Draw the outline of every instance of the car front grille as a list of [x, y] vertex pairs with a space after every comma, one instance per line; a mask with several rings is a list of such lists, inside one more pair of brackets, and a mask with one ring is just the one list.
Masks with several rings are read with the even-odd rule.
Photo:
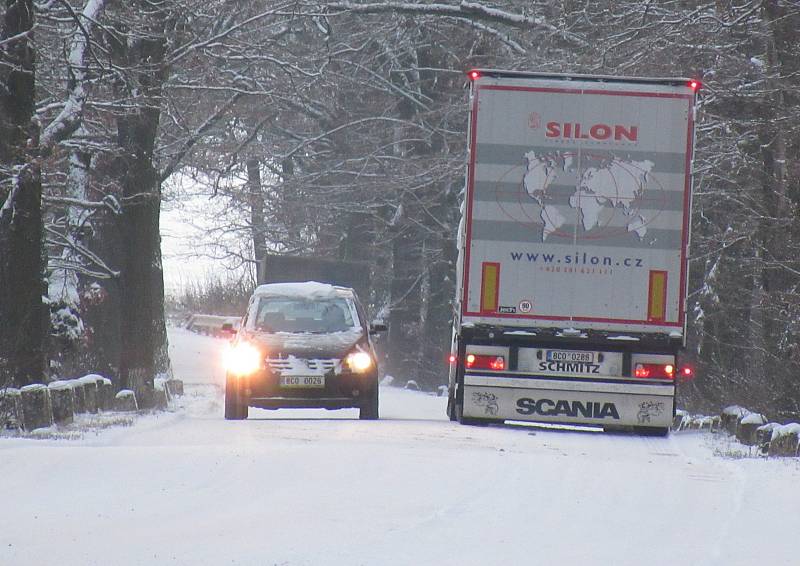
[[295, 371], [306, 368], [313, 372], [321, 372], [326, 373], [334, 369], [338, 360], [332, 359], [301, 359], [297, 358], [285, 359], [271, 359], [267, 358], [266, 362], [270, 370], [280, 372], [290, 370]]

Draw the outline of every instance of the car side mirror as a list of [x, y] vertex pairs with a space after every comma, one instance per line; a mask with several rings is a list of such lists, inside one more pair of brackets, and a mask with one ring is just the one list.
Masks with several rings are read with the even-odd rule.
[[387, 325], [383, 323], [372, 323], [369, 328], [370, 335], [374, 335], [379, 333], [387, 331], [388, 329]]
[[229, 338], [233, 338], [237, 333], [237, 332], [232, 323], [223, 323], [221, 328], [221, 332], [222, 336]]

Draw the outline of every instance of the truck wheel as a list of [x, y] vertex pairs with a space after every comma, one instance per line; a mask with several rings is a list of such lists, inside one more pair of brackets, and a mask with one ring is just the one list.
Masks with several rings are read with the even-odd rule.
[[377, 420], [379, 417], [379, 395], [378, 397], [379, 388], [376, 382], [372, 392], [368, 396], [364, 404], [360, 407], [359, 416], [359, 420]]
[[456, 403], [455, 396], [453, 391], [449, 390], [448, 395], [447, 407], [446, 411], [450, 421], [457, 421], [456, 408], [455, 410]]
[[668, 436], [669, 432], [669, 427], [634, 427], [634, 432], [640, 436], [663, 437]]
[[226, 382], [224, 412], [224, 416], [226, 420], [242, 420], [247, 418], [249, 407], [241, 402], [241, 398], [239, 385], [235, 377], [227, 375]]

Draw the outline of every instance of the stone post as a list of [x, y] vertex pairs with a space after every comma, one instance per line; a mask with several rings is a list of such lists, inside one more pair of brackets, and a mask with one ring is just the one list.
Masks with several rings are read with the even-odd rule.
[[13, 429], [19, 429], [22, 425], [21, 396], [19, 389], [13, 388], [0, 389], [0, 428]]
[[135, 394], [132, 390], [120, 390], [115, 397], [115, 410], [123, 412], [133, 412], [138, 410], [138, 406]]
[[73, 384], [71, 381], [55, 381], [48, 385], [51, 400], [53, 420], [56, 424], [68, 424], [73, 422], [75, 405], [74, 401]]
[[31, 431], [35, 429], [49, 427], [53, 425], [53, 419], [51, 402], [47, 386], [40, 384], [31, 384], [20, 389], [22, 404], [22, 422], [24, 431]]
[[74, 402], [74, 410], [76, 414], [81, 413], [87, 413], [86, 402], [86, 395], [84, 385], [78, 380], [70, 380], [73, 386]]
[[88, 375], [77, 379], [84, 387], [85, 395], [86, 411], [90, 413], [98, 413], [98, 389], [95, 375]]

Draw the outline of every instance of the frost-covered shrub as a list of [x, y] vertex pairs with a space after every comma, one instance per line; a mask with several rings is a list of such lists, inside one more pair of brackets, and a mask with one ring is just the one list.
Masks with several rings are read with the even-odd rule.
[[62, 301], [50, 303], [51, 336], [69, 342], [77, 342], [82, 340], [85, 335], [85, 328], [80, 314], [71, 306]]

